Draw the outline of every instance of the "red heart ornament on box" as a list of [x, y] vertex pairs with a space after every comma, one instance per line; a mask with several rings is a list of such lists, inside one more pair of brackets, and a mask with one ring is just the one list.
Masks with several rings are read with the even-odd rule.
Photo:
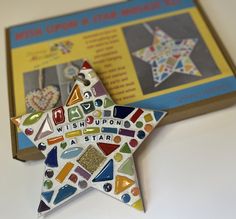
[[44, 111], [53, 108], [57, 103], [59, 99], [60, 95], [59, 91], [58, 90], [55, 86], [51, 86], [51, 85], [41, 89], [39, 89], [31, 92], [27, 94], [25, 99], [27, 107], [32, 109], [36, 111]]

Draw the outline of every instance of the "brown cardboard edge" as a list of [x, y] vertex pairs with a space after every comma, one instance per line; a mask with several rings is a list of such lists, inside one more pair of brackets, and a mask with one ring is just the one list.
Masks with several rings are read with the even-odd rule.
[[211, 21], [204, 8], [201, 4], [200, 1], [202, 0], [194, 0], [195, 3], [200, 13], [208, 27], [212, 35], [220, 49], [222, 53], [232, 70], [235, 76], [236, 76], [236, 65], [235, 65], [233, 60], [225, 46], [222, 39], [221, 38], [215, 29]]
[[12, 154], [12, 157], [19, 160], [24, 161], [24, 159], [19, 159], [17, 156], [17, 148], [16, 129], [15, 125], [11, 122], [10, 118], [14, 116], [15, 114], [15, 107], [13, 91], [13, 80], [11, 58], [11, 54], [9, 36], [9, 31], [6, 29], [5, 33], [6, 47], [7, 68], [7, 78], [8, 92], [9, 110], [10, 116], [9, 120], [10, 124], [11, 134]]
[[44, 155], [35, 147], [24, 149], [19, 151], [18, 149], [17, 136], [17, 127], [11, 122], [10, 118], [14, 117], [15, 115], [15, 99], [13, 93], [14, 85], [12, 67], [10, 47], [9, 34], [9, 29], [6, 29], [5, 33], [6, 47], [7, 68], [7, 75], [8, 93], [8, 97], [10, 114], [9, 123], [10, 121], [11, 137], [12, 157], [17, 160], [21, 161], [36, 160], [43, 159]]
[[[180, 107], [178, 107], [172, 110], [168, 110], [168, 115], [161, 121], [160, 126], [172, 123], [186, 119], [218, 110], [231, 106], [236, 103], [236, 92], [232, 92], [227, 94], [204, 100], [200, 101]], [[11, 128], [12, 150], [13, 158], [21, 161], [36, 160], [43, 159], [44, 155], [35, 147], [25, 149], [18, 151], [16, 135], [17, 130], [11, 122]], [[214, 28], [210, 20], [200, 2], [200, 0], [194, 0], [199, 11], [210, 31], [212, 35], [229, 65], [235, 75], [236, 75], [236, 67], [232, 59], [224, 45], [221, 39]], [[6, 42], [7, 66], [9, 101], [10, 115], [11, 117], [15, 116], [15, 106], [13, 92], [12, 68], [10, 47], [9, 34], [9, 26], [5, 32]], [[49, 17], [45, 19], [37, 20], [38, 21], [50, 19]], [[59, 16], [53, 16], [56, 17], [61, 17]], [[37, 21], [32, 21], [32, 23]]]
[[168, 115], [164, 118], [160, 124], [160, 125], [164, 125], [172, 123], [191, 118], [197, 116], [205, 114], [211, 112], [223, 109], [227, 107], [229, 107], [235, 104], [236, 102], [236, 92], [232, 92], [227, 94], [222, 95], [209, 99], [204, 100], [191, 104], [171, 110], [168, 111]]

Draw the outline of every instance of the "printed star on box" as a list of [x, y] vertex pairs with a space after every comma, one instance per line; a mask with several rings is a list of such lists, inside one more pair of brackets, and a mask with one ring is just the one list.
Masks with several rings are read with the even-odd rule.
[[157, 27], [156, 27], [154, 32], [148, 24], [144, 24], [144, 26], [149, 32], [153, 34], [154, 39], [152, 45], [133, 52], [134, 56], [150, 64], [152, 70], [153, 80], [155, 83], [155, 88], [159, 85], [164, 81], [170, 77], [174, 73], [182, 73], [182, 74], [198, 76], [198, 77], [202, 76], [201, 74], [191, 59], [190, 56], [194, 48], [197, 43], [198, 39], [173, 39], [164, 32], [164, 31]]
[[38, 148], [45, 156], [45, 169], [40, 202], [38, 209], [38, 214], [43, 215], [77, 195], [92, 187], [139, 210], [143, 211], [143, 204], [133, 159], [133, 154], [141, 145], [141, 144], [160, 121], [164, 117], [166, 113], [161, 111], [154, 111], [125, 106], [119, 106], [114, 103], [96, 74], [87, 61], [85, 61], [76, 80], [69, 97], [65, 105], [54, 109], [43, 112], [36, 112], [11, 119], [27, 136]]

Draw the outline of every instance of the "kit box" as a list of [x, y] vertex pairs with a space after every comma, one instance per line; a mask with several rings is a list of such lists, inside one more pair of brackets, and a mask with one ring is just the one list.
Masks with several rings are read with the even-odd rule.
[[[164, 110], [168, 112], [168, 116], [163, 120], [162, 125], [224, 108], [236, 102], [236, 91], [235, 68], [227, 52], [199, 3], [192, 0], [132, 0], [57, 17], [33, 22], [7, 28], [6, 33], [8, 61], [8, 73], [10, 108], [12, 117], [35, 111], [42, 111], [64, 104], [73, 84], [73, 76], [79, 69], [83, 59], [89, 60], [115, 102], [119, 104], [152, 109]], [[33, 160], [42, 158], [42, 155], [24, 135], [12, 125], [12, 137], [13, 157], [22, 160]]]

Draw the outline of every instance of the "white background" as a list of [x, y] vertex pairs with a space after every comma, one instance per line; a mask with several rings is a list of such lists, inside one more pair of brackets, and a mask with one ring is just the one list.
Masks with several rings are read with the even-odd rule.
[[[236, 134], [235, 130], [236, 124], [236, 104], [235, 106], [221, 111], [198, 117], [156, 129], [152, 135], [145, 143], [135, 156], [146, 207], [146, 214], [140, 213], [96, 191], [91, 191], [48, 216], [51, 219], [78, 219], [106, 219], [110, 218], [119, 219], [123, 218], [130, 219], [230, 219], [236, 219]], [[0, 107], [0, 215], [0, 219], [33, 219], [37, 217], [36, 212], [39, 200], [43, 170], [43, 162], [22, 163], [11, 158], [11, 142], [10, 138], [7, 87], [4, 29], [8, 26], [65, 13], [117, 1], [101, 0], [72, 0], [68, 1], [62, 0], [0, 0]], [[216, 28], [230, 52], [236, 63], [236, 0], [202, 0], [206, 9]]]

